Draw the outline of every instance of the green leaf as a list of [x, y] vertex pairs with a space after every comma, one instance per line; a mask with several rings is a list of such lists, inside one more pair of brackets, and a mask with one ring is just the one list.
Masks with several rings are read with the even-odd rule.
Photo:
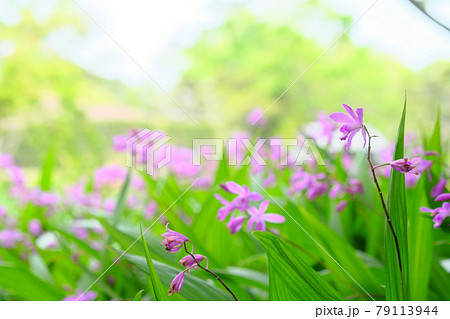
[[[387, 300], [409, 300], [409, 278], [407, 230], [407, 210], [406, 199], [405, 178], [404, 174], [396, 170], [392, 169], [390, 175], [389, 191], [387, 201], [387, 208], [393, 228], [397, 237], [403, 274], [401, 275], [396, 245], [394, 237], [388, 224], [385, 233], [385, 261], [386, 283], [386, 296]], [[400, 159], [404, 158], [404, 133], [405, 127], [406, 97], [401, 120], [398, 130], [398, 134], [394, 154], [394, 160]]]
[[[338, 300], [343, 300], [343, 297], [303, 260], [297, 250], [280, 239], [271, 233], [257, 231], [252, 233], [263, 246], [269, 261], [269, 269], [273, 274], [269, 276], [269, 287], [274, 284], [270, 280], [275, 277], [271, 276], [275, 274], [277, 289], [270, 289], [271, 293], [276, 295], [269, 296], [271, 300], [282, 300], [287, 297], [297, 300], [319, 301]], [[278, 294], [281, 289], [283, 289], [282, 293]], [[286, 288], [279, 288], [280, 285]], [[287, 289], [290, 293], [285, 293]]]
[[[182, 290], [177, 294], [170, 297], [169, 300], [176, 297], [178, 295], [182, 297], [186, 300], [205, 301], [209, 300], [214, 301], [232, 300], [231, 294], [205, 281], [195, 277], [193, 271], [190, 275], [186, 275]], [[153, 260], [156, 271], [163, 285], [168, 289], [173, 279], [181, 270], [157, 261]], [[140, 270], [149, 275], [149, 272], [145, 258], [127, 253], [123, 257]]]
[[141, 237], [148, 269], [148, 282], [150, 290], [150, 294], [151, 294], [154, 301], [168, 301], [167, 294], [162, 285], [152, 261], [151, 256], [146, 243], [142, 228], [142, 222], [140, 226]]
[[13, 264], [5, 263], [0, 263], [0, 287], [11, 292], [18, 297], [25, 300], [42, 301], [56, 301], [64, 299], [64, 294], [59, 290], [47, 282], [40, 279], [34, 275], [27, 269]]
[[140, 290], [135, 296], [133, 300], [134, 301], [142, 301], [142, 294], [144, 290]]
[[419, 181], [416, 187], [407, 190], [407, 200], [408, 219], [409, 225], [408, 232], [409, 274], [410, 278], [420, 278], [420, 280], [413, 280], [409, 283], [411, 300], [427, 300], [428, 287], [430, 275], [433, 251], [433, 233], [432, 218], [427, 214], [421, 213], [420, 206], [427, 206], [427, 195], [428, 191], [425, 186], [428, 179], [425, 173]]
[[127, 193], [132, 173], [131, 167], [127, 173], [127, 175], [123, 185], [122, 186], [113, 214], [113, 225], [116, 225], [119, 220], [121, 216], [125, 206]]

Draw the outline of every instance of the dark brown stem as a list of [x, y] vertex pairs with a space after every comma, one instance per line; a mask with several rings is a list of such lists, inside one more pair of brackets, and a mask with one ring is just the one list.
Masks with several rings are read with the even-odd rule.
[[398, 260], [400, 273], [401, 288], [402, 298], [404, 301], [404, 293], [403, 274], [401, 258], [400, 249], [397, 237], [389, 215], [383, 195], [376, 176], [374, 167], [371, 161], [371, 139], [372, 137], [367, 129], [364, 125], [364, 128], [367, 133], [369, 138], [367, 159], [370, 167], [375, 185], [376, 185], [381, 202], [387, 221], [393, 236], [395, 242]]
[[238, 299], [228, 286], [225, 284], [219, 276], [210, 270], [201, 266], [199, 262], [198, 262], [192, 252], [191, 254], [187, 249], [186, 243], [184, 243], [184, 248], [186, 253], [191, 256], [196, 263], [198, 267], [212, 275], [222, 284], [227, 291], [231, 294], [235, 301], [239, 301]]

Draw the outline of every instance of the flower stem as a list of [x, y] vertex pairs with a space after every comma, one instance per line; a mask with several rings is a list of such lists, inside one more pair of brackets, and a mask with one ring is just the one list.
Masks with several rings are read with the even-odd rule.
[[[400, 249], [397, 237], [388, 212], [384, 198], [375, 173], [375, 168], [372, 164], [370, 154], [371, 156], [371, 139], [372, 137], [369, 132], [366, 126], [364, 126], [369, 138], [368, 145], [368, 150], [367, 159], [372, 172], [373, 179], [378, 191], [383, 209], [388, 223], [394, 239], [396, 248], [400, 274], [401, 290], [403, 301], [405, 298], [404, 291], [403, 274], [401, 258]], [[382, 166], [384, 165], [379, 165]]]
[[186, 243], [184, 243], [184, 248], [186, 253], [190, 255], [196, 263], [198, 267], [214, 276], [224, 287], [227, 291], [231, 294], [235, 301], [239, 301], [238, 299], [228, 286], [225, 284], [219, 276], [210, 270], [201, 266], [199, 262], [198, 262], [192, 252], [191, 254], [187, 249]]

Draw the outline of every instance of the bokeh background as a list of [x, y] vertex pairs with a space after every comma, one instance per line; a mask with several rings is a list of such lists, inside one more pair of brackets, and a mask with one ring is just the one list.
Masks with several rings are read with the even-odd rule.
[[[234, 131], [247, 129], [246, 116], [253, 107], [266, 108], [308, 68], [374, 1], [351, 0], [265, 1], [170, 0], [166, 1], [112, 0], [0, 0], [0, 153], [12, 153], [18, 164], [36, 173], [49, 149], [56, 148], [58, 153], [59, 178], [71, 182], [84, 172], [110, 161], [125, 161], [112, 157], [110, 140], [113, 135], [126, 133], [131, 128], [145, 128], [162, 130], [172, 137], [175, 144], [187, 145], [192, 137], [229, 137]], [[268, 134], [292, 137], [301, 125], [314, 120], [319, 111], [340, 111], [342, 103], [365, 108], [365, 120], [389, 138], [394, 138], [406, 89], [408, 101], [408, 130], [418, 132], [431, 126], [440, 106], [444, 141], [450, 131], [450, 32], [430, 19], [408, 0], [380, 0], [267, 112]], [[429, 14], [437, 20], [450, 27], [450, 2], [446, 0], [428, 0], [421, 3]], [[196, 125], [150, 77], [192, 114], [200, 125]]]

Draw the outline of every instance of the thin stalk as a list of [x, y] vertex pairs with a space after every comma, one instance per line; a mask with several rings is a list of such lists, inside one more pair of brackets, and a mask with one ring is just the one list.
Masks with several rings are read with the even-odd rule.
[[366, 126], [363, 127], [367, 133], [369, 138], [367, 159], [370, 167], [375, 185], [376, 185], [381, 202], [388, 224], [393, 236], [395, 243], [397, 254], [399, 266], [400, 274], [401, 287], [402, 297], [403, 301], [405, 298], [404, 293], [403, 272], [399, 245], [397, 236], [393, 227], [386, 205], [384, 198], [375, 173], [375, 168], [372, 164], [370, 154], [371, 156], [371, 139], [372, 137], [369, 132]]
[[186, 243], [184, 243], [184, 248], [186, 253], [191, 256], [196, 263], [198, 267], [212, 275], [222, 284], [227, 291], [231, 294], [235, 301], [239, 301], [238, 299], [228, 286], [225, 284], [219, 276], [210, 270], [201, 266], [199, 262], [198, 262], [192, 252], [191, 254], [187, 249]]

